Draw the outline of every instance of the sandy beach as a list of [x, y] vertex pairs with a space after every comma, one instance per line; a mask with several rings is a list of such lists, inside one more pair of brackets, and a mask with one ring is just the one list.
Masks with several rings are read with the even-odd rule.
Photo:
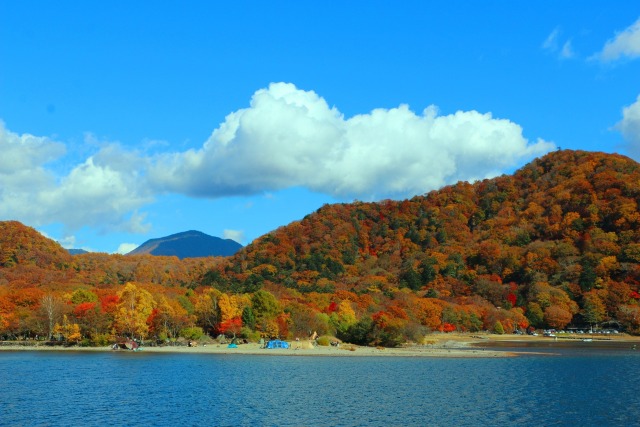
[[[449, 347], [423, 346], [412, 346], [397, 348], [382, 348], [355, 346], [329, 347], [319, 346], [312, 348], [294, 348], [295, 342], [290, 349], [261, 349], [259, 344], [250, 343], [240, 345], [236, 348], [230, 348], [223, 344], [211, 344], [194, 347], [181, 346], [143, 347], [138, 351], [148, 353], [199, 354], [250, 355], [302, 357], [309, 356], [344, 357], [478, 357], [504, 357], [515, 356], [509, 352], [487, 349], [476, 349], [454, 344]], [[81, 347], [47, 346], [4, 345], [0, 347], [0, 351], [53, 351], [76, 352], [132, 352], [129, 350], [113, 350], [109, 347]]]
[[[326, 346], [313, 346], [307, 341], [292, 341], [289, 349], [263, 349], [258, 343], [239, 344], [237, 348], [230, 348], [225, 344], [210, 343], [194, 347], [182, 346], [141, 347], [141, 352], [153, 353], [250, 355], [283, 356], [372, 357], [426, 357], [449, 358], [480, 358], [515, 357], [519, 353], [491, 348], [492, 343], [548, 342], [555, 338], [535, 336], [479, 334], [435, 334], [428, 337], [423, 345], [408, 345], [396, 348], [367, 347], [344, 344], [338, 347]], [[114, 350], [110, 347], [92, 347], [33, 345], [21, 345], [4, 342], [0, 346], [0, 351], [55, 351], [78, 352], [130, 352], [130, 350]], [[593, 337], [594, 340], [621, 342], [628, 342], [631, 346], [640, 342], [640, 337], [621, 334], [616, 336], [600, 337]], [[556, 341], [582, 341], [576, 337], [557, 337]], [[476, 347], [479, 343], [483, 347]]]

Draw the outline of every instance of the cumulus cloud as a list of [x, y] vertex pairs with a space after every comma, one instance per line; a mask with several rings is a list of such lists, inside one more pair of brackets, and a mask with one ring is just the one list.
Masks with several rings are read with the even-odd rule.
[[15, 207], [15, 203], [24, 197], [33, 187], [40, 188], [50, 188], [54, 177], [45, 167], [45, 164], [57, 159], [65, 153], [64, 145], [43, 137], [38, 137], [28, 134], [18, 135], [6, 129], [4, 123], [0, 121], [0, 162], [0, 209], [0, 213], [11, 212], [10, 205]]
[[72, 235], [68, 235], [70, 236], [66, 236], [58, 241], [59, 244], [63, 247], [67, 249], [72, 249], [76, 248], [76, 237]]
[[89, 225], [107, 230], [121, 229], [125, 231], [136, 232], [145, 232], [144, 226], [140, 228], [141, 224], [139, 216], [134, 214], [131, 221], [124, 221], [123, 217], [134, 211], [139, 207], [150, 202], [151, 198], [140, 193], [135, 178], [135, 173], [130, 174], [119, 170], [119, 166], [101, 162], [99, 154], [89, 158], [82, 164], [74, 168], [69, 175], [63, 178], [58, 186], [52, 191], [41, 193], [38, 198], [40, 202], [50, 215], [59, 218], [64, 218], [65, 223]]
[[474, 111], [459, 111], [454, 114], [440, 115], [434, 105], [417, 114], [404, 105], [390, 109], [376, 109], [369, 113], [347, 118], [313, 91], [303, 91], [288, 83], [273, 83], [268, 88], [259, 90], [253, 95], [249, 107], [229, 114], [200, 149], [156, 156], [148, 171], [148, 178], [158, 191], [180, 193], [198, 197], [220, 197], [232, 195], [246, 195], [298, 186], [344, 199], [355, 198], [369, 200], [412, 196], [461, 180], [480, 179], [497, 175], [523, 161], [552, 150], [555, 145], [541, 140], [532, 143], [523, 138], [521, 126], [507, 120], [493, 118], [491, 114]]
[[140, 245], [138, 245], [134, 243], [121, 243], [116, 251], [116, 253], [121, 254], [126, 254], [132, 251], [138, 247]]
[[621, 132], [626, 142], [626, 148], [630, 156], [640, 161], [640, 94], [634, 103], [629, 106], [623, 108], [622, 114], [623, 118], [616, 126], [615, 128]]
[[32, 171], [42, 170], [42, 165], [48, 162], [55, 160], [64, 154], [66, 150], [64, 145], [44, 137], [38, 137], [28, 134], [18, 135], [6, 129], [4, 122], [0, 121], [0, 147], [2, 151], [2, 156], [0, 156], [0, 173], [4, 176], [10, 175], [25, 170]]
[[[524, 138], [520, 126], [508, 120], [495, 118], [489, 113], [465, 111], [442, 115], [434, 105], [417, 114], [406, 105], [388, 109], [378, 109], [348, 118], [315, 92], [300, 90], [292, 84], [275, 83], [255, 92], [248, 107], [229, 114], [200, 148], [179, 152], [157, 152], [152, 155], [124, 148], [118, 144], [98, 141], [88, 134], [93, 152], [62, 175], [55, 173], [48, 163], [59, 160], [66, 153], [64, 144], [42, 137], [11, 132], [0, 122], [0, 218], [20, 220], [36, 227], [55, 223], [64, 224], [66, 236], [83, 227], [91, 227], [103, 232], [119, 231], [144, 233], [150, 228], [142, 208], [153, 201], [155, 195], [171, 193], [203, 198], [263, 194], [291, 187], [302, 187], [341, 199], [373, 200], [409, 197], [461, 180], [471, 180], [491, 177], [512, 169], [523, 162], [554, 149], [554, 144], [541, 140], [531, 142]], [[225, 230], [225, 236], [242, 243], [245, 234], [238, 230]]]
[[93, 156], [74, 168], [67, 176], [57, 176], [45, 165], [65, 154], [65, 145], [46, 138], [25, 134], [19, 135], [10, 131], [0, 121], [0, 149], [3, 155], [0, 161], [0, 217], [20, 220], [35, 226], [54, 223], [64, 224], [68, 232], [86, 226], [92, 226], [105, 231], [119, 230], [124, 231], [144, 231], [143, 217], [136, 213], [136, 209], [151, 201], [150, 195], [144, 190], [139, 181], [140, 159], [134, 161], [135, 154], [125, 152], [114, 145], [106, 146]]
[[242, 244], [245, 238], [245, 234], [244, 231], [240, 230], [236, 230], [226, 229], [223, 232], [223, 238], [225, 239], [229, 239], [234, 240], [234, 241]]
[[640, 57], [640, 17], [636, 22], [621, 32], [617, 33], [614, 38], [607, 41], [601, 52], [598, 53], [593, 57], [603, 62], [612, 62], [626, 57], [632, 59]]

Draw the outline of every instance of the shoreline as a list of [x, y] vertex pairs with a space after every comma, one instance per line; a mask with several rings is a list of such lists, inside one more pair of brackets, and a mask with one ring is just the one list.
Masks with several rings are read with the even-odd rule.
[[513, 352], [480, 348], [464, 347], [442, 348], [427, 348], [423, 346], [392, 348], [379, 348], [354, 346], [352, 350], [346, 348], [320, 347], [309, 349], [265, 349], [256, 344], [243, 344], [235, 348], [229, 348], [225, 345], [212, 344], [212, 345], [193, 347], [182, 346], [142, 347], [137, 351], [119, 349], [114, 351], [110, 346], [104, 347], [79, 347], [75, 346], [67, 347], [8, 345], [0, 346], [0, 352], [69, 352], [84, 353], [99, 352], [122, 353], [187, 354], [236, 355], [240, 356], [247, 355], [293, 357], [424, 357], [447, 358], [482, 358], [513, 357], [517, 355]]
[[[504, 344], [541, 343], [547, 342], [580, 343], [581, 339], [569, 337], [550, 338], [538, 336], [479, 334], [435, 334], [426, 338], [424, 344], [407, 345], [395, 348], [367, 347], [345, 344], [339, 347], [309, 346], [302, 342], [290, 342], [290, 349], [263, 349], [258, 343], [239, 344], [237, 348], [228, 348], [226, 344], [211, 343], [194, 347], [182, 346], [141, 347], [141, 353], [249, 355], [302, 357], [311, 356], [338, 357], [398, 357], [479, 358], [518, 357], [522, 352], [498, 349]], [[37, 351], [68, 352], [89, 352], [138, 353], [128, 350], [113, 350], [111, 346], [99, 347], [57, 346], [8, 344], [4, 342], [0, 347], [0, 351], [22, 352]], [[593, 341], [619, 343], [640, 344], [640, 337], [623, 336], [593, 337]], [[535, 354], [528, 350], [526, 354]]]

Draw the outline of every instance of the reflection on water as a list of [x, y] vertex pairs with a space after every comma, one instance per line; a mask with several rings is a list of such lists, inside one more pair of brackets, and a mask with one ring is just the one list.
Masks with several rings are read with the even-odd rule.
[[544, 343], [538, 346], [503, 347], [521, 350], [561, 352], [563, 357], [530, 357], [474, 359], [401, 358], [387, 357], [291, 357], [192, 354], [108, 353], [0, 352], [0, 425], [134, 425], [297, 426], [310, 425], [363, 426], [566, 425], [634, 425], [640, 418], [640, 410], [635, 400], [639, 379], [637, 353], [630, 350], [593, 347], [587, 355], [581, 346], [568, 348], [562, 343]]

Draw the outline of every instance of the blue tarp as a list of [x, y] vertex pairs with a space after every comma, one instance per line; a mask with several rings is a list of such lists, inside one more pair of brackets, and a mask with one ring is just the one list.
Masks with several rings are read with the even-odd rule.
[[270, 340], [265, 346], [265, 348], [270, 349], [281, 348], [288, 349], [289, 347], [289, 343], [279, 340]]
[[228, 346], [228, 348], [238, 348], [237, 344], [233, 343], [230, 343]]

